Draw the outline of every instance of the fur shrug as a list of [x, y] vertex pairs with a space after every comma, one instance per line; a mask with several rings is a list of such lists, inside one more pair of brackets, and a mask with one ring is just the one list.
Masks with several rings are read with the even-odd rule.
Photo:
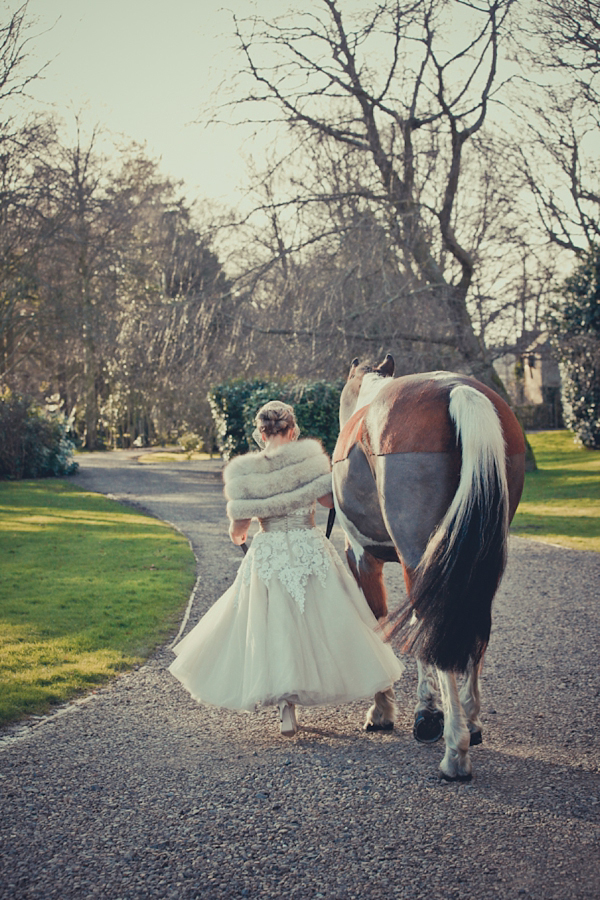
[[265, 518], [286, 514], [303, 507], [309, 506], [317, 499], [332, 491], [332, 482], [329, 459], [319, 442], [313, 439], [305, 439], [284, 444], [268, 454], [264, 451], [251, 453], [235, 458], [224, 468], [225, 495], [227, 499], [227, 515], [232, 520], [242, 520], [254, 517]]

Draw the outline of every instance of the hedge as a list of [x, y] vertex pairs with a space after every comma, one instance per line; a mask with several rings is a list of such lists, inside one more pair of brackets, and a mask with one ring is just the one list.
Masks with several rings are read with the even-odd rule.
[[217, 443], [220, 452], [226, 460], [255, 448], [252, 436], [255, 427], [254, 418], [259, 408], [270, 400], [280, 400], [290, 404], [294, 407], [301, 436], [319, 439], [329, 454], [333, 452], [339, 430], [339, 400], [344, 381], [328, 382], [322, 381], [304, 382], [287, 379], [262, 379], [256, 378], [251, 380], [235, 379], [216, 386], [209, 392], [208, 397], [215, 426]]

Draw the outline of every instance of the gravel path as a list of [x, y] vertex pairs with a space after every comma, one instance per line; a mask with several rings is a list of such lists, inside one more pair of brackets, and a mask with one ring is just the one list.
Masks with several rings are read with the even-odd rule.
[[[595, 900], [600, 896], [598, 860], [598, 596], [600, 556], [512, 538], [507, 572], [496, 601], [494, 627], [483, 678], [484, 744], [473, 749], [474, 781], [465, 785], [442, 783], [436, 774], [443, 746], [418, 746], [410, 735], [417, 673], [411, 660], [397, 690], [401, 716], [394, 734], [366, 734], [360, 730], [367, 703], [300, 711], [302, 729], [294, 740], [281, 738], [272, 708], [250, 715], [199, 707], [165, 669], [173, 657], [166, 646], [145, 665], [51, 717], [29, 721], [0, 735], [1, 848], [0, 898], [101, 898], [107, 900], [214, 898], [383, 898]], [[218, 461], [141, 466], [130, 452], [86, 456], [74, 483], [139, 505], [175, 525], [189, 537], [198, 560], [198, 580], [188, 626], [192, 626], [233, 579], [241, 554], [228, 540]], [[385, 574], [394, 597], [403, 590], [398, 566], [388, 565]], [[341, 536], [336, 526], [335, 543], [341, 549]]]

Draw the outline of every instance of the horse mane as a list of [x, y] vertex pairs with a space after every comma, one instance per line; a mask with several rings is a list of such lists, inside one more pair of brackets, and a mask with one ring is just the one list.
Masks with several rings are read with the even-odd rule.
[[393, 380], [392, 376], [383, 376], [376, 372], [371, 372], [366, 374], [363, 378], [354, 411], [355, 411], [369, 404], [388, 383], [389, 381]]

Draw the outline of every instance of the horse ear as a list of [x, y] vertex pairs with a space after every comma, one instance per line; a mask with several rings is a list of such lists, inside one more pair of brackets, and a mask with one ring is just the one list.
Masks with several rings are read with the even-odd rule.
[[358, 366], [359, 362], [359, 358], [357, 357], [352, 360], [352, 361], [348, 377], [349, 378], [351, 377], [356, 367]]
[[394, 375], [395, 369], [395, 362], [392, 356], [388, 353], [385, 358], [383, 362], [377, 367], [376, 371], [381, 375], [385, 377], [390, 377]]

